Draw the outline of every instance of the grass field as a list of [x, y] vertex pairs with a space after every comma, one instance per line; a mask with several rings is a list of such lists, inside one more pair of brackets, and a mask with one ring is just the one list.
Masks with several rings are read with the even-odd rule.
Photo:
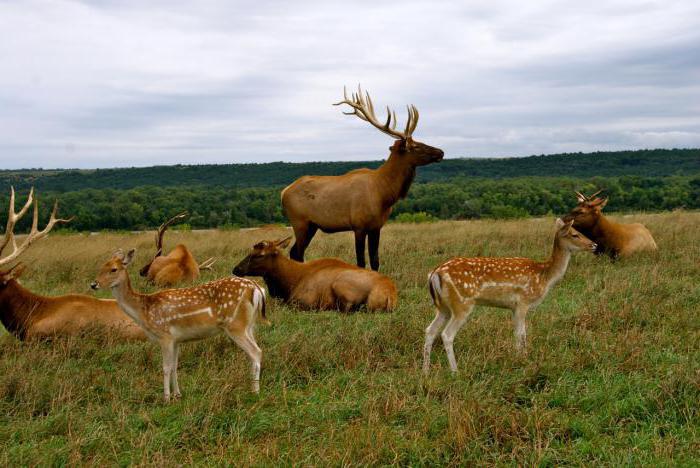
[[[257, 328], [258, 341], [264, 353], [260, 396], [249, 393], [248, 363], [243, 353], [222, 337], [183, 345], [179, 377], [184, 399], [163, 405], [160, 351], [153, 343], [123, 343], [103, 333], [36, 343], [20, 343], [7, 334], [0, 336], [0, 465], [67, 464], [148, 464], [201, 463], [249, 465], [472, 464], [573, 465], [696, 465], [700, 459], [700, 213], [678, 212], [624, 217], [623, 222], [644, 221], [655, 236], [661, 252], [613, 263], [584, 252], [576, 255], [564, 280], [529, 318], [529, 355], [515, 356], [509, 310], [480, 308], [456, 338], [455, 346], [460, 372], [451, 377], [440, 341], [435, 343], [431, 376], [424, 378], [420, 372], [423, 331], [434, 316], [426, 286], [426, 274], [441, 261], [455, 255], [547, 256], [553, 233], [553, 219], [451, 222], [417, 225], [392, 224], [383, 231], [381, 248], [382, 270], [398, 282], [401, 304], [392, 314], [298, 312], [272, 300], [268, 316], [274, 324]], [[116, 247], [138, 248], [137, 267], [152, 254], [152, 233], [145, 234], [55, 235], [33, 246], [24, 259], [30, 265], [22, 284], [45, 295], [87, 291], [98, 267]], [[184, 240], [199, 259], [219, 256], [215, 271], [204, 275], [203, 281], [226, 275], [256, 241], [288, 233], [281, 229], [167, 233], [166, 245]], [[319, 235], [309, 250], [310, 257], [333, 256], [354, 261], [351, 234]], [[142, 290], [145, 286], [134, 270], [131, 277]]]

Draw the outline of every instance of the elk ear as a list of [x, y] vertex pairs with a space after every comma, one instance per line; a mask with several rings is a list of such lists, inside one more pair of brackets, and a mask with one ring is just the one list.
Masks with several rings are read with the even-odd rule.
[[288, 236], [288, 237], [281, 239], [275, 242], [275, 245], [280, 248], [282, 249], [287, 248], [292, 238], [292, 236]]
[[130, 249], [126, 254], [123, 259], [122, 262], [125, 267], [129, 265], [132, 261], [134, 257], [135, 251], [135, 249]]
[[16, 279], [20, 278], [26, 269], [26, 265], [23, 264], [23, 263], [19, 263], [12, 268], [11, 268], [7, 274], [8, 275], [8, 279]]
[[608, 203], [608, 199], [607, 197], [603, 199], [602, 200], [598, 205], [598, 208], [602, 210], [607, 204]]

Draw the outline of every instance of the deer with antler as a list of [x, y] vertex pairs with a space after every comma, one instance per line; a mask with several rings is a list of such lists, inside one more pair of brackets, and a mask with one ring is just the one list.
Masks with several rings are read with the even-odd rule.
[[359, 90], [350, 97], [344, 92], [344, 99], [333, 105], [348, 105], [353, 110], [344, 114], [356, 116], [396, 140], [390, 148], [391, 152], [386, 162], [375, 170], [365, 168], [355, 170], [339, 176], [303, 176], [284, 189], [281, 194], [283, 209], [294, 230], [295, 242], [290, 253], [292, 259], [303, 262], [305, 251], [318, 229], [328, 233], [351, 231], [355, 234], [355, 251], [358, 266], [365, 268], [365, 246], [368, 242], [371, 269], [379, 270], [379, 248], [380, 232], [389, 217], [395, 203], [406, 196], [414, 178], [417, 167], [441, 161], [444, 155], [442, 150], [413, 140], [413, 133], [418, 125], [419, 113], [415, 105], [408, 106], [408, 118], [404, 131], [396, 130], [396, 114], [388, 108], [386, 122], [380, 122], [375, 114], [373, 103], [368, 93]]
[[526, 343], [526, 317], [529, 311], [541, 303], [553, 286], [561, 280], [566, 272], [572, 252], [585, 250], [594, 251], [597, 245], [574, 229], [571, 221], [567, 222], [557, 219], [554, 244], [550, 258], [542, 263], [526, 258], [494, 258], [484, 257], [464, 258], [460, 257], [451, 259], [434, 269], [429, 276], [429, 290], [437, 314], [425, 333], [423, 368], [424, 373], [429, 372], [431, 348], [435, 339], [440, 333], [452, 373], [458, 371], [452, 343], [457, 333], [466, 322], [476, 305], [481, 305], [512, 309], [517, 350], [524, 350]]
[[[146, 339], [145, 334], [121, 310], [115, 300], [103, 300], [84, 295], [76, 294], [49, 297], [34, 293], [21, 285], [19, 279], [26, 267], [21, 263], [16, 263], [8, 269], [0, 269], [0, 321], [7, 331], [20, 340], [40, 339], [55, 336], [74, 335], [96, 328], [103, 328], [119, 337], [129, 339]], [[27, 200], [19, 212], [15, 212], [15, 190], [11, 188], [8, 216], [4, 237], [0, 246], [0, 268], [15, 262], [33, 243], [48, 236], [56, 224], [67, 223], [71, 219], [60, 219], [56, 217], [58, 206], [56, 201], [48, 222], [42, 231], [38, 227], [38, 202], [35, 198], [33, 188], [29, 194]], [[14, 233], [15, 225], [34, 205], [34, 210], [32, 226], [29, 233], [18, 245]], [[9, 255], [2, 257], [3, 250], [11, 245], [13, 250]]]
[[147, 278], [151, 282], [159, 286], [172, 286], [184, 281], [190, 282], [195, 280], [199, 277], [201, 270], [210, 270], [215, 262], [214, 257], [210, 258], [201, 264], [197, 263], [194, 257], [187, 247], [183, 244], [179, 244], [167, 255], [163, 255], [163, 238], [166, 231], [172, 224], [188, 216], [188, 212], [183, 212], [168, 220], [161, 225], [156, 233], [155, 239], [156, 245], [156, 252], [152, 260], [141, 268], [140, 275]]
[[164, 290], [151, 294], [141, 294], [132, 288], [127, 268], [131, 263], [135, 250], [125, 253], [119, 249], [101, 268], [95, 280], [90, 286], [94, 289], [110, 289], [122, 310], [140, 326], [151, 340], [159, 343], [163, 355], [164, 399], [169, 402], [171, 394], [176, 398], [180, 397], [177, 374], [179, 345], [183, 342], [203, 339], [222, 333], [226, 335], [247, 354], [251, 362], [252, 390], [258, 393], [262, 353], [254, 338], [254, 330], [258, 314], [265, 322], [265, 292], [255, 282], [239, 277], [228, 277], [190, 288]]
[[602, 214], [602, 210], [606, 205], [609, 199], [597, 197], [603, 191], [600, 190], [588, 197], [581, 192], [575, 191], [578, 203], [563, 219], [567, 221], [572, 221], [574, 227], [597, 243], [597, 254], [606, 254], [613, 259], [620, 257], [626, 257], [642, 251], [657, 251], [657, 246], [651, 233], [644, 225], [639, 223], [625, 224], [614, 222]]

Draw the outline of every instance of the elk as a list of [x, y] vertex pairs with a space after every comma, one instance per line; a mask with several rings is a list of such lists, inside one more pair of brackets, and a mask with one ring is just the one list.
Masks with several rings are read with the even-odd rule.
[[275, 241], [263, 241], [255, 244], [251, 253], [233, 269], [233, 274], [240, 276], [262, 276], [266, 283], [271, 296], [307, 309], [336, 310], [347, 312], [355, 310], [365, 303], [369, 311], [390, 311], [395, 307], [397, 300], [397, 290], [392, 280], [380, 273], [363, 269], [332, 258], [326, 258], [303, 263], [287, 258], [281, 251], [289, 245], [291, 237]]
[[[102, 300], [88, 296], [75, 294], [51, 297], [36, 294], [23, 287], [18, 281], [25, 269], [24, 264], [18, 263], [10, 268], [0, 270], [0, 321], [7, 331], [20, 340], [40, 339], [54, 336], [79, 334], [100, 325], [122, 338], [133, 339], [145, 339], [145, 335], [119, 308], [116, 301]], [[35, 242], [46, 237], [56, 224], [69, 222], [70, 219], [56, 219], [58, 205], [55, 203], [48, 222], [43, 230], [38, 229], [38, 205], [32, 188], [25, 204], [19, 212], [15, 212], [15, 190], [11, 188], [8, 219], [3, 240], [0, 244], [0, 267], [12, 263]], [[34, 204], [33, 223], [29, 233], [18, 246], [14, 234], [15, 225], [28, 211]], [[2, 253], [8, 245], [13, 245], [13, 252], [2, 258]]]
[[608, 198], [597, 197], [602, 191], [602, 189], [590, 196], [586, 196], [580, 192], [576, 192], [578, 204], [570, 213], [563, 218], [566, 221], [573, 221], [573, 226], [598, 244], [596, 254], [606, 254], [614, 260], [620, 257], [626, 257], [642, 251], [657, 251], [657, 246], [650, 231], [642, 224], [638, 223], [630, 224], [623, 224], [612, 221], [606, 217], [601, 212], [608, 202]]
[[161, 225], [156, 233], [155, 239], [156, 243], [156, 252], [154, 258], [140, 270], [140, 275], [147, 278], [151, 282], [159, 286], [172, 286], [184, 281], [192, 282], [198, 278], [201, 270], [210, 270], [215, 262], [214, 257], [210, 258], [201, 264], [197, 263], [194, 257], [187, 247], [183, 244], [179, 244], [166, 256], [163, 255], [163, 239], [165, 232], [170, 225], [188, 216], [188, 212], [183, 212], [168, 220]]
[[423, 361], [423, 372], [429, 373], [431, 348], [436, 337], [440, 332], [452, 373], [456, 373], [457, 365], [453, 349], [454, 338], [469, 317], [475, 305], [481, 305], [511, 309], [513, 313], [514, 330], [517, 351], [523, 351], [526, 343], [526, 314], [541, 303], [553, 286], [564, 277], [572, 252], [584, 250], [594, 251], [597, 245], [574, 229], [571, 221], [567, 222], [557, 219], [553, 250], [549, 259], [541, 263], [527, 258], [495, 258], [483, 257], [465, 258], [459, 257], [451, 259], [440, 265], [428, 275], [429, 289], [436, 311], [435, 320], [426, 328]]
[[133, 258], [135, 250], [125, 253], [119, 249], [101, 268], [95, 280], [91, 285], [92, 289], [109, 288], [122, 310], [140, 326], [151, 340], [159, 343], [163, 355], [164, 401], [170, 401], [172, 384], [173, 398], [181, 397], [177, 375], [179, 343], [197, 340], [224, 333], [247, 354], [251, 361], [252, 391], [258, 394], [262, 353], [253, 335], [258, 313], [265, 322], [265, 293], [256, 283], [244, 278], [234, 277], [221, 279], [191, 288], [165, 290], [151, 294], [140, 294], [132, 289], [127, 269]]
[[379, 257], [378, 252], [381, 229], [389, 217], [395, 203], [406, 196], [414, 178], [417, 167], [441, 161], [444, 155], [442, 150], [413, 140], [412, 135], [418, 123], [419, 114], [415, 105], [408, 106], [408, 119], [403, 132], [396, 129], [396, 114], [387, 107], [387, 118], [385, 123], [381, 123], [376, 116], [370, 95], [359, 89], [350, 99], [344, 90], [344, 99], [333, 105], [348, 105], [353, 110], [343, 114], [356, 116], [386, 134], [396, 139], [390, 150], [389, 159], [376, 170], [365, 168], [354, 170], [339, 176], [303, 176], [285, 188], [281, 193], [283, 211], [293, 227], [296, 240], [289, 255], [292, 259], [303, 262], [305, 251], [318, 229], [327, 233], [354, 231], [357, 266], [365, 268], [365, 245], [368, 238], [370, 265], [374, 271], [379, 270]]

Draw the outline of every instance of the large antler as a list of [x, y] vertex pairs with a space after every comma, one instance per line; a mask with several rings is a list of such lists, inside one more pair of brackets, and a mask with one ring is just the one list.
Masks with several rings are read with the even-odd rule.
[[368, 122], [375, 127], [384, 133], [396, 138], [404, 140], [410, 139], [417, 125], [419, 117], [419, 113], [416, 107], [412, 105], [407, 106], [408, 117], [405, 129], [402, 133], [396, 129], [397, 120], [395, 112], [387, 106], [387, 118], [384, 124], [380, 123], [376, 117], [372, 101], [368, 92], [363, 92], [360, 86], [358, 86], [358, 93], [353, 93], [349, 99], [344, 86], [344, 99], [341, 101], [332, 105], [336, 106], [346, 104], [353, 108], [353, 112], [342, 112], [346, 115], [355, 115], [361, 119]]
[[579, 202], [580, 203], [589, 202], [593, 200], [597, 195], [601, 193], [605, 189], [601, 189], [589, 196], [587, 196], [581, 193], [582, 192], [575, 191], [575, 193]]
[[159, 228], [156, 234], [156, 252], [155, 257], [161, 256], [163, 249], [163, 237], [165, 233], [169, 226], [178, 221], [188, 216], [188, 212], [185, 211], [176, 215], [162, 224]]
[[[34, 242], [47, 236], [57, 223], [69, 223], [74, 218], [64, 219], [60, 219], [56, 218], [58, 202], [56, 201], [52, 210], [49, 221], [43, 230], [38, 230], [38, 200], [34, 203], [34, 188], [31, 189], [27, 200], [19, 213], [15, 212], [15, 192], [12, 186], [8, 212], [8, 219], [3, 240], [0, 244], [0, 265], [8, 264], [16, 259]], [[32, 226], [30, 232], [18, 247], [14, 233], [15, 225], [28, 211], [32, 204], [34, 204], [33, 217]], [[8, 256], [2, 258], [2, 253], [9, 244], [12, 244], [13, 250]]]

